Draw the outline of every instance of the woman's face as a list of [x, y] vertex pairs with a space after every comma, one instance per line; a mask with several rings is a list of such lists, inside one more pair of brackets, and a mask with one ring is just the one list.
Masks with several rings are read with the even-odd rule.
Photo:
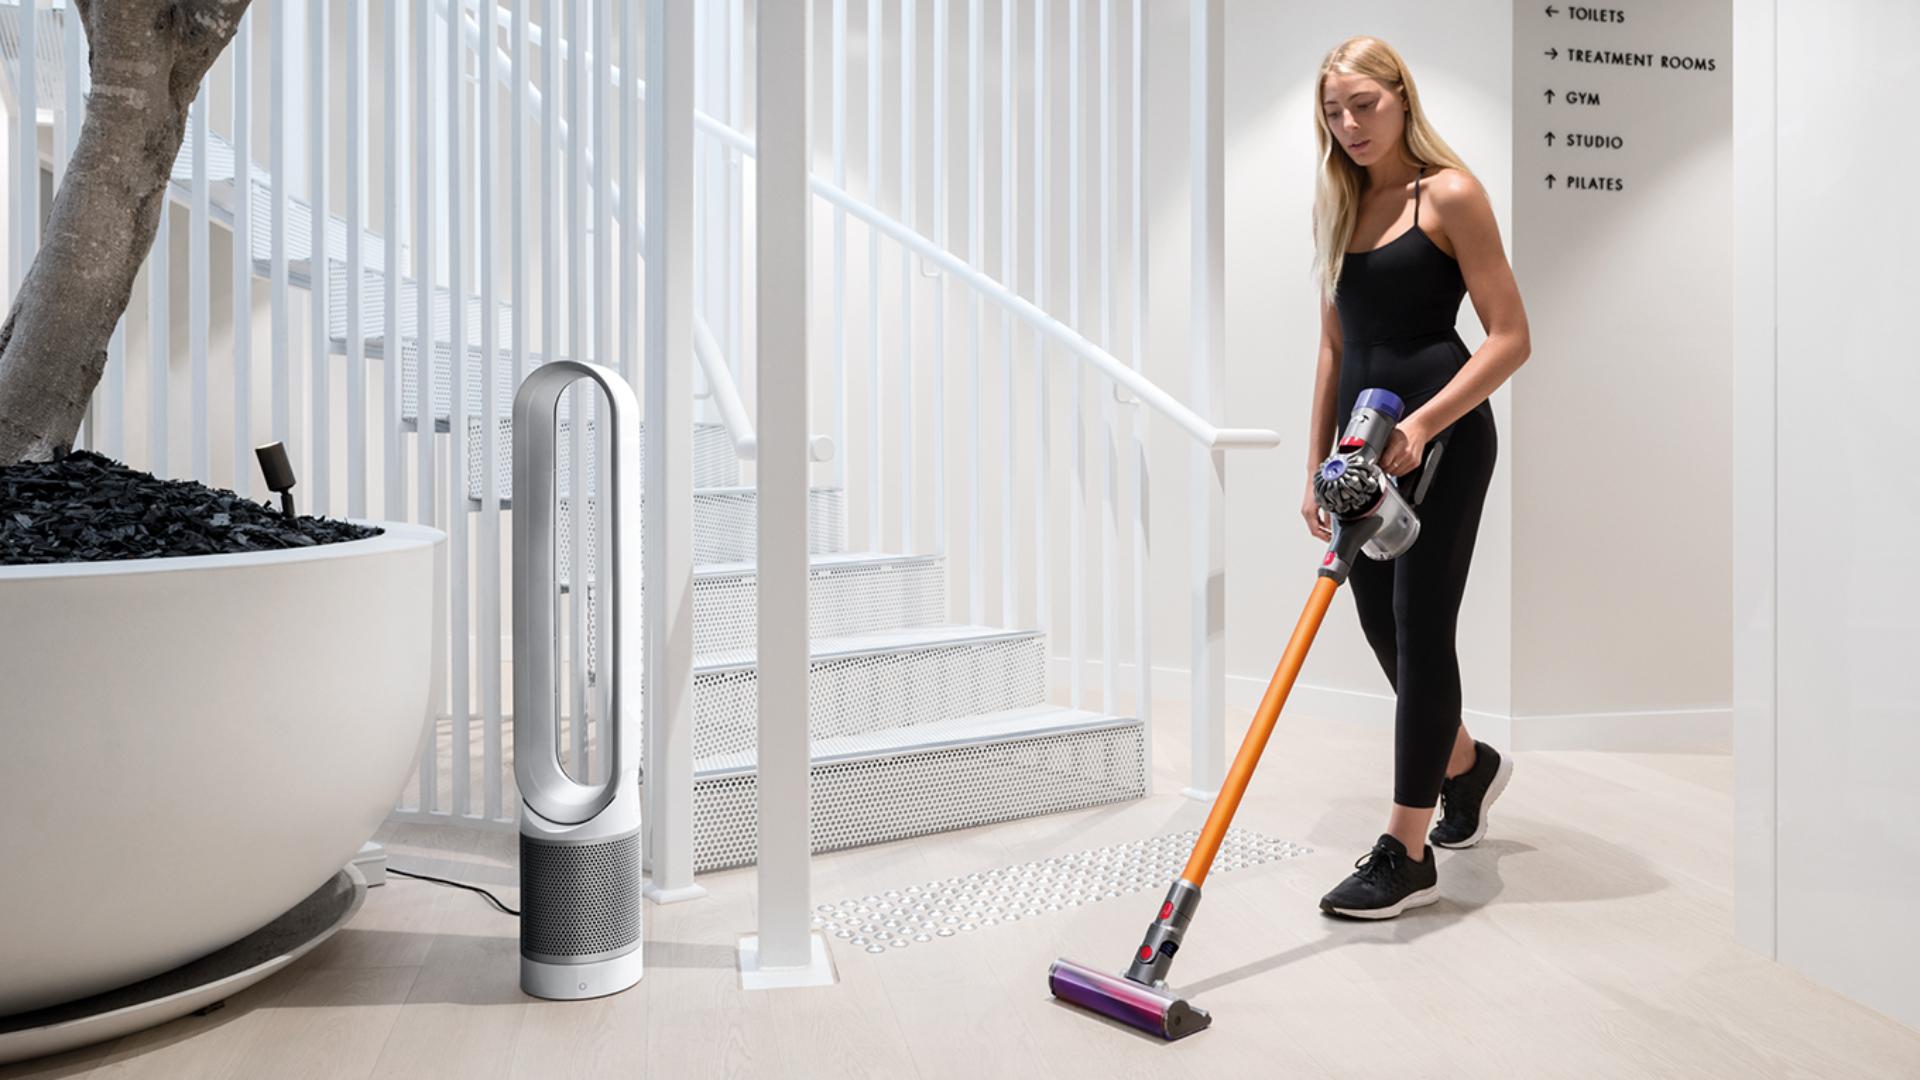
[[1405, 109], [1398, 96], [1372, 77], [1334, 72], [1327, 75], [1323, 83], [1322, 110], [1329, 130], [1355, 163], [1363, 167], [1380, 160], [1400, 144], [1405, 125]]

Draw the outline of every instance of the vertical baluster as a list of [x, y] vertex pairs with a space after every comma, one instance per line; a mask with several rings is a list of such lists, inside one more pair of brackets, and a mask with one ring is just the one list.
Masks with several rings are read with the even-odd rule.
[[498, 93], [495, 0], [480, 0], [484, 16], [478, 20], [478, 141], [480, 165], [476, 178], [479, 210], [478, 267], [480, 284], [482, 504], [479, 555], [480, 607], [478, 653], [483, 731], [483, 815], [492, 821], [502, 814], [502, 728], [503, 720], [501, 654], [502, 608], [500, 595], [501, 565], [500, 449], [499, 313], [496, 301], [496, 174], [498, 167], [495, 108]]
[[471, 815], [471, 740], [469, 602], [469, 516], [470, 512], [468, 423], [469, 391], [464, 249], [462, 241], [464, 228], [461, 126], [465, 91], [464, 50], [459, 7], [451, 5], [445, 30], [447, 37], [446, 106], [448, 181], [444, 189], [447, 201], [447, 280], [450, 336], [449, 479], [450, 589], [452, 641], [451, 655], [452, 769], [452, 813], [458, 817]]
[[[882, 461], [880, 295], [879, 286], [880, 230], [869, 227], [868, 277], [869, 285], [868, 383], [867, 388], [868, 427], [866, 444], [868, 472], [866, 498], [868, 530], [867, 551], [881, 550], [881, 465]], [[882, 193], [880, 146], [881, 110], [881, 80], [884, 25], [880, 0], [868, 0], [867, 25], [867, 159], [868, 197], [872, 205], [880, 206]]]
[[[1015, 36], [1014, 0], [1001, 0], [1001, 147], [1002, 181], [1000, 192], [1001, 226], [1001, 274], [1008, 289], [1016, 291], [1015, 229], [1017, 220], [1015, 79]], [[1002, 449], [1001, 517], [1002, 521], [1001, 572], [1002, 592], [999, 625], [1012, 627], [1018, 624], [1016, 603], [1015, 532], [1013, 497], [1015, 482], [1015, 432], [1014, 317], [1011, 310], [1001, 310], [1002, 358], [1007, 430]]]
[[345, 319], [348, 398], [348, 514], [352, 517], [366, 516], [367, 453], [367, 404], [366, 361], [364, 233], [365, 161], [365, 92], [367, 35], [365, 0], [348, 0], [346, 6], [346, 114], [345, 123], [346, 274]]
[[[846, 382], [846, 212], [835, 207], [833, 222], [832, 346], [833, 380], [829, 396], [832, 413], [832, 433], [838, 450], [833, 465], [833, 483], [845, 485]], [[846, 80], [847, 0], [833, 0], [831, 34], [832, 93], [830, 111], [833, 183], [843, 191], [846, 186]], [[729, 123], [736, 122], [730, 111]]]
[[[746, 371], [743, 328], [743, 279], [744, 271], [743, 174], [742, 157], [738, 149], [728, 148], [725, 152], [728, 165], [729, 204], [727, 212], [729, 255], [727, 278], [727, 335], [725, 341], [727, 355], [736, 358], [741, 370]], [[735, 131], [745, 127], [745, 61], [744, 0], [729, 0], [728, 33], [728, 74], [729, 78], [728, 123]], [[844, 481], [843, 452], [836, 455], [836, 482]], [[844, 446], [844, 438], [836, 446]]]
[[208, 346], [210, 318], [210, 185], [208, 154], [208, 81], [204, 75], [188, 114], [193, 133], [191, 196], [192, 211], [189, 220], [189, 348], [192, 380], [190, 465], [192, 478], [204, 484], [210, 481], [210, 448]]
[[171, 215], [170, 199], [163, 197], [160, 201], [156, 236], [148, 261], [149, 291], [149, 470], [156, 476], [169, 476], [169, 378], [171, 335], [170, 305]]
[[[1114, 599], [1119, 596], [1118, 549], [1119, 508], [1116, 501], [1115, 387], [1103, 378], [1097, 386], [1101, 415], [1101, 573], [1102, 711], [1118, 715], [1118, 662], [1119, 616]], [[1114, 94], [1112, 0], [1100, 0], [1100, 215], [1099, 254], [1101, 347], [1111, 352], [1118, 351], [1114, 333], [1112, 266], [1114, 179]]]
[[[913, 470], [913, 253], [902, 245], [900, 266], [901, 294], [899, 301], [901, 316], [899, 404], [900, 459], [898, 465], [900, 488], [901, 552], [911, 553], [915, 550], [912, 488]], [[901, 99], [900, 132], [901, 221], [910, 229], [914, 228], [914, 176], [915, 63], [917, 44], [915, 21], [918, 0], [903, 0], [901, 36]], [[940, 73], [944, 52], [944, 0], [935, 0], [936, 117], [941, 99]], [[935, 304], [935, 417], [942, 412], [938, 399], [940, 353], [938, 321], [941, 304]], [[936, 163], [936, 185], [941, 171]], [[936, 129], [936, 147], [941, 139]]]
[[[945, 364], [947, 291], [945, 274], [933, 274], [931, 314], [931, 369], [934, 466], [933, 524], [934, 534], [933, 551], [944, 554], [948, 548], [944, 457], [945, 435]], [[932, 152], [934, 220], [932, 233], [936, 246], [947, 251], [950, 214], [947, 187], [949, 168], [947, 157], [947, 34], [949, 19], [947, 0], [934, 0], [933, 71], [933, 141]], [[917, 229], [909, 211], [901, 223], [909, 230]], [[903, 293], [910, 287], [903, 282]]]
[[[1144, 731], [1146, 791], [1152, 792], [1152, 715], [1149, 569], [1151, 526], [1149, 518], [1148, 417], [1138, 408], [1131, 410], [1132, 450], [1133, 567], [1135, 711]], [[1146, 73], [1145, 58], [1145, 0], [1132, 0], [1132, 151], [1131, 156], [1132, 268], [1133, 272], [1131, 366], [1136, 370], [1143, 369], [1146, 345], [1148, 272], [1144, 182]]]
[[286, 91], [289, 39], [289, 5], [283, 1], [271, 9], [269, 78], [271, 115], [269, 156], [270, 178], [270, 275], [271, 429], [274, 442], [290, 442], [290, 375], [288, 270], [289, 180], [287, 145], [289, 124], [283, 121], [289, 116]]
[[233, 57], [230, 71], [232, 91], [231, 106], [234, 167], [231, 202], [233, 213], [231, 288], [232, 292], [233, 368], [233, 491], [249, 499], [253, 490], [252, 385], [252, 284], [253, 270], [251, 125], [252, 121], [252, 11], [243, 15], [231, 48]]
[[20, 55], [16, 65], [15, 159], [17, 184], [15, 201], [13, 259], [13, 294], [17, 296], [24, 283], [39, 245], [40, 209], [40, 171], [38, 141], [38, 105], [36, 39], [39, 0], [22, 0], [18, 9]]
[[[1073, 400], [1070, 410], [1072, 425], [1073, 496], [1069, 508], [1069, 559], [1071, 664], [1070, 677], [1072, 707], [1083, 708], [1085, 643], [1084, 520], [1087, 499], [1085, 399], [1085, 363], [1076, 361], [1073, 366]], [[1069, 19], [1068, 42], [1068, 279], [1068, 325], [1078, 333], [1081, 329], [1081, 204], [1082, 176], [1081, 85], [1080, 65], [1082, 48], [1081, 23], [1082, 0], [1067, 0]]]
[[329, 276], [330, 272], [330, 246], [328, 242], [327, 187], [328, 5], [320, 0], [309, 0], [308, 51], [309, 220], [310, 372], [311, 386], [308, 477], [302, 478], [309, 491], [313, 514], [324, 515], [330, 513], [331, 413]]
[[642, 14], [636, 5], [623, 5], [621, 58], [624, 75], [621, 90], [619, 119], [621, 158], [620, 170], [621, 200], [619, 263], [621, 326], [619, 369], [630, 384], [641, 385], [643, 378], [638, 332], [643, 300], [639, 280], [641, 194], [638, 167], [640, 154], [639, 95], [641, 59], [639, 29]]
[[[415, 242], [413, 256], [416, 291], [415, 336], [416, 408], [415, 434], [418, 523], [432, 525], [437, 519], [436, 468], [438, 334], [434, 316], [436, 247], [434, 234], [437, 212], [434, 202], [437, 93], [432, 80], [433, 0], [416, 0], [414, 9], [415, 143], [418, 163], [414, 199]], [[438, 814], [439, 714], [446, 673], [437, 669], [427, 731], [421, 747], [420, 778], [420, 811]], [[435, 633], [444, 632], [444, 611], [435, 609]]]
[[[1052, 631], [1050, 568], [1051, 463], [1049, 374], [1047, 369], [1045, 332], [1035, 326], [1033, 350], [1038, 458], [1035, 513], [1036, 628], [1045, 634]], [[1034, 257], [1033, 304], [1046, 311], [1047, 245], [1050, 168], [1047, 136], [1047, 50], [1048, 0], [1034, 0], [1034, 82], [1033, 143], [1035, 156], [1033, 226]], [[1052, 685], [1050, 664], [1047, 685]]]
[[[967, 289], [970, 400], [969, 479], [970, 508], [969, 533], [969, 621], [976, 626], [985, 622], [985, 566], [982, 517], [984, 510], [982, 472], [980, 313], [978, 290]], [[982, 112], [981, 49], [983, 0], [968, 0], [968, 122], [967, 199], [968, 263], [977, 269], [984, 261], [981, 206], [982, 138]]]
[[385, 497], [384, 516], [393, 521], [403, 520], [406, 498], [401, 411], [403, 349], [401, 327], [401, 239], [404, 229], [400, 211], [405, 163], [402, 158], [400, 130], [404, 117], [400, 79], [400, 0], [384, 0], [383, 85], [387, 101], [382, 118], [384, 173], [382, 180], [383, 210], [383, 252], [381, 346], [384, 380], [383, 452]]

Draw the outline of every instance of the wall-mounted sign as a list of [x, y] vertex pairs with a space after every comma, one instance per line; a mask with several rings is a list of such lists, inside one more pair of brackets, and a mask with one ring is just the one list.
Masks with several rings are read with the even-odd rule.
[[1725, 41], [1712, 38], [1711, 24], [1684, 5], [1657, 3], [1628, 7], [1554, 5], [1516, 10], [1516, 134], [1525, 134], [1516, 148], [1515, 163], [1521, 188], [1573, 199], [1592, 193], [1624, 193], [1634, 189], [1630, 179], [1644, 168], [1657, 168], [1659, 155], [1685, 151], [1689, 111], [1685, 97], [1704, 79], [1725, 79]]

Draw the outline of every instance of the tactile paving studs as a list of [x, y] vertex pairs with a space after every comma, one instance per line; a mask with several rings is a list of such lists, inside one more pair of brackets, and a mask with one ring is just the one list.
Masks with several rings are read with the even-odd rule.
[[[990, 927], [1170, 885], [1182, 871], [1198, 834], [1196, 830], [1080, 852], [846, 900], [837, 905], [819, 905], [817, 920], [838, 937], [875, 954]], [[1226, 873], [1308, 853], [1310, 848], [1245, 830], [1230, 829], [1215, 860], [1215, 872]]]

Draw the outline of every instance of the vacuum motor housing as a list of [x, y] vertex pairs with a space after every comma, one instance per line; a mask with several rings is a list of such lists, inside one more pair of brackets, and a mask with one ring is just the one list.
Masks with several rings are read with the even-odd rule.
[[[612, 369], [556, 360], [535, 369], [522, 384], [514, 403], [513, 623], [515, 777], [520, 794], [521, 984], [526, 994], [549, 999], [591, 998], [618, 992], [638, 983], [643, 973], [641, 826], [637, 693], [639, 639], [623, 619], [639, 596], [638, 530], [628, 525], [624, 512], [640, 506], [637, 404], [630, 387]], [[610, 570], [598, 609], [611, 658], [599, 674], [610, 681], [609, 710], [599, 723], [606, 779], [592, 785], [569, 775], [559, 759], [555, 653], [557, 408], [561, 395], [578, 379], [591, 379], [607, 397], [602, 422], [612, 431], [611, 469], [599, 497], [612, 499]]]
[[1421, 490], [1411, 502], [1378, 464], [1404, 411], [1404, 402], [1390, 391], [1374, 388], [1360, 393], [1336, 452], [1321, 465], [1313, 476], [1314, 499], [1331, 516], [1333, 536], [1320, 572], [1343, 582], [1351, 569], [1356, 550], [1382, 562], [1400, 556], [1417, 540], [1421, 523], [1413, 508], [1431, 478], [1441, 447], [1431, 450], [1421, 481]]

